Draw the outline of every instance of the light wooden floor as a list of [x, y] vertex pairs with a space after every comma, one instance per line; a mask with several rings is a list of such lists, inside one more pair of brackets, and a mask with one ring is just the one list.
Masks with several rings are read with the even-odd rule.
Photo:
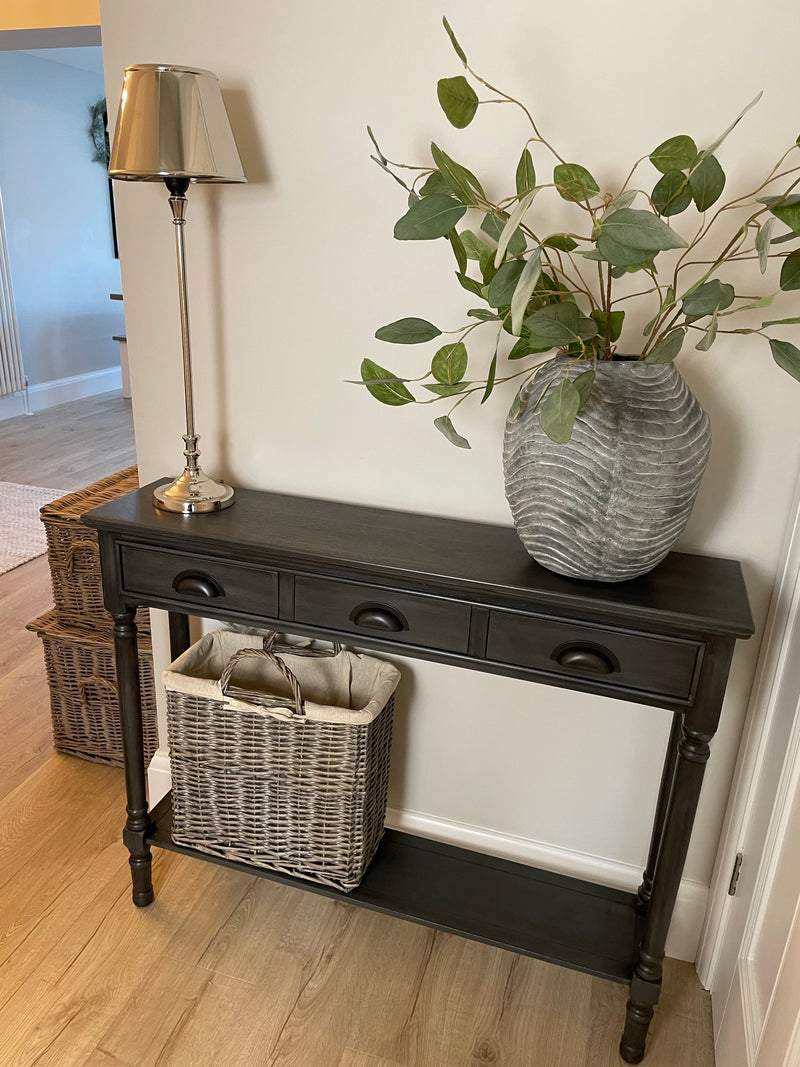
[[[119, 838], [125, 810], [122, 772], [50, 752], [47, 696], [37, 639], [23, 624], [50, 604], [49, 578], [41, 558], [1, 577], [0, 678], [0, 1067], [449, 1067], [619, 1067], [617, 1048], [626, 995], [624, 987], [170, 853], [154, 853], [155, 904], [140, 910], [131, 904], [126, 853]], [[652, 1067], [713, 1067], [709, 1002], [690, 965], [667, 960], [664, 992], [652, 1029], [645, 1065]], [[64, 484], [69, 462], [47, 477], [48, 463], [18, 429], [5, 439], [0, 422], [0, 463], [8, 439], [30, 463], [20, 462], [12, 480]], [[114, 459], [84, 477], [84, 484], [132, 461], [104, 444], [105, 414], [71, 422], [88, 432], [87, 451], [75, 470], [89, 471], [91, 446]]]

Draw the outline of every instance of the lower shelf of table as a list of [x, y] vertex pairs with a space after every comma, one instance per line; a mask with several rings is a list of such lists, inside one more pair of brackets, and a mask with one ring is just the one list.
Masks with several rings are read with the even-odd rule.
[[388, 829], [360, 887], [348, 894], [316, 883], [218, 857], [172, 842], [172, 806], [170, 793], [152, 811], [153, 827], [147, 841], [157, 846], [378, 911], [619, 982], [629, 982], [633, 970], [637, 916], [635, 895]]

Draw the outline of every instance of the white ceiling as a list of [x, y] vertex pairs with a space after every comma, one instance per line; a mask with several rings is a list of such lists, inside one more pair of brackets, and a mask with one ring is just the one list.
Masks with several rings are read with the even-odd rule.
[[73, 47], [33, 49], [21, 50], [25, 54], [49, 61], [76, 68], [103, 76], [102, 49], [99, 45], [91, 47]]

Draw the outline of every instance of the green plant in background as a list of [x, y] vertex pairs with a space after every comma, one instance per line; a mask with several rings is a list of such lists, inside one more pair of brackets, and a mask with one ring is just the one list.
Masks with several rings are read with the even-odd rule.
[[[403, 345], [423, 344], [448, 334], [453, 339], [436, 350], [428, 370], [417, 379], [400, 377], [368, 358], [361, 365], [361, 381], [378, 401], [393, 406], [455, 398], [449, 411], [433, 423], [454, 445], [471, 447], [452, 425], [452, 411], [469, 396], [479, 395], [484, 404], [498, 382], [521, 377], [524, 384], [553, 349], [587, 363], [587, 369], [573, 378], [557, 377], [536, 401], [541, 428], [557, 443], [569, 440], [577, 413], [592, 394], [595, 361], [612, 359], [622, 333], [629, 300], [649, 300], [653, 312], [640, 340], [626, 343], [648, 364], [673, 361], [690, 336], [699, 351], [707, 351], [720, 333], [760, 334], [768, 340], [776, 364], [800, 381], [800, 348], [765, 333], [771, 327], [800, 323], [800, 317], [766, 320], [758, 327], [735, 326], [732, 316], [769, 307], [779, 292], [800, 289], [800, 197], [791, 191], [800, 183], [800, 167], [785, 162], [800, 144], [799, 137], [752, 192], [718, 206], [727, 178], [714, 153], [762, 94], [758, 95], [714, 142], [701, 150], [685, 133], [668, 139], [634, 164], [619, 190], [603, 193], [589, 169], [564, 157], [541, 135], [529, 109], [476, 74], [445, 18], [444, 28], [469, 77], [496, 96], [482, 101], [465, 75], [439, 80], [437, 98], [449, 122], [459, 130], [469, 125], [482, 105], [504, 103], [520, 108], [532, 129], [515, 169], [515, 193], [497, 201], [489, 197], [477, 176], [432, 142], [430, 165], [417, 167], [390, 162], [367, 127], [377, 154], [371, 157], [407, 191], [407, 210], [393, 228], [396, 240], [448, 240], [455, 258], [457, 282], [482, 304], [465, 312], [470, 322], [447, 332], [425, 319], [406, 316], [377, 330], [378, 340]], [[772, 259], [781, 263], [778, 287], [759, 294], [736, 292], [724, 269], [744, 262], [765, 276]], [[574, 230], [550, 233], [542, 193], [553, 193], [575, 208]], [[475, 331], [494, 330], [491, 361], [477, 373], [467, 347]], [[654, 187], [648, 191], [635, 182], [640, 166], [648, 162], [659, 172]], [[695, 213], [684, 238], [672, 225], [672, 219], [691, 209]], [[704, 250], [736, 213], [728, 238], [710, 253]], [[532, 150], [550, 160], [546, 181], [539, 180]], [[414, 382], [431, 395], [418, 400], [407, 387]], [[505, 366], [525, 359], [520, 371]]]
[[90, 123], [87, 131], [94, 149], [92, 161], [101, 163], [104, 167], [108, 166], [110, 155], [109, 139], [107, 129], [107, 117], [106, 98], [104, 97], [88, 108], [90, 119]]

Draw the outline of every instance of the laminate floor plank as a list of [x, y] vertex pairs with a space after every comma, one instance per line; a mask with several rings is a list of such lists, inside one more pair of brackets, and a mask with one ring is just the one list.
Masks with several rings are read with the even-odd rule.
[[0, 421], [0, 480], [70, 491], [75, 491], [135, 462], [131, 402], [122, 398], [120, 392], [110, 392], [45, 409], [30, 416], [22, 415]]

